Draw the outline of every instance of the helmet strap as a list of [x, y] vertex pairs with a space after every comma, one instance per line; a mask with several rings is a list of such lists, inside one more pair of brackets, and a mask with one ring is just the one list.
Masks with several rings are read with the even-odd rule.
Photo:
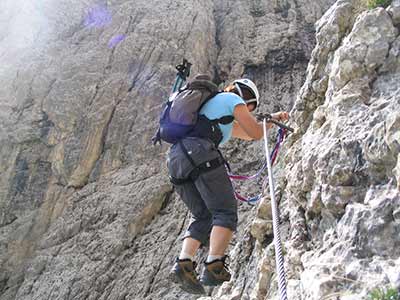
[[243, 96], [242, 90], [241, 89], [238, 83], [235, 83], [235, 87], [239, 94], [242, 99], [244, 99]]

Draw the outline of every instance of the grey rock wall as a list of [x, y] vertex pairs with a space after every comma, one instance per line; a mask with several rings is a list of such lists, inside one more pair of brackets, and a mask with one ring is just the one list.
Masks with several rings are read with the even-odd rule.
[[[374, 286], [400, 286], [399, 235], [400, 183], [399, 90], [399, 2], [395, 0], [390, 8], [365, 11], [361, 1], [324, 1], [291, 0], [279, 1], [58, 1], [50, 0], [35, 2], [3, 0], [0, 5], [0, 237], [0, 299], [197, 299], [171, 285], [165, 277], [180, 247], [180, 238], [189, 216], [168, 183], [164, 161], [167, 146], [153, 147], [149, 142], [154, 132], [162, 102], [169, 93], [174, 77], [174, 67], [184, 56], [194, 63], [193, 72], [209, 72], [217, 82], [228, 82], [238, 76], [248, 76], [257, 83], [263, 96], [260, 112], [292, 109], [292, 125], [298, 130], [286, 143], [276, 171], [281, 211], [289, 295], [291, 299], [324, 299], [335, 296], [345, 299], [363, 299]], [[277, 291], [268, 196], [256, 208], [240, 205], [240, 227], [230, 248], [233, 280], [202, 299], [277, 299]], [[262, 163], [262, 143], [233, 142], [223, 148], [236, 172], [251, 173]], [[241, 191], [255, 193], [260, 189], [253, 184], [244, 184]]]
[[[379, 8], [359, 14], [357, 1], [338, 1], [317, 24], [317, 46], [313, 52], [307, 74], [307, 78], [293, 109], [294, 120], [300, 134], [293, 137], [292, 146], [286, 156], [286, 171], [288, 178], [286, 187], [288, 212], [291, 225], [299, 223], [298, 230], [292, 228], [287, 245], [289, 254], [288, 267], [291, 271], [289, 283], [294, 294], [302, 293], [306, 299], [324, 299], [336, 296], [342, 299], [366, 299], [367, 295], [373, 288], [392, 287], [399, 289], [400, 279], [399, 265], [400, 227], [398, 216], [400, 201], [398, 166], [400, 156], [399, 139], [400, 97], [398, 85], [399, 67], [398, 47], [399, 23], [392, 13], [396, 3], [387, 9]], [[293, 209], [297, 209], [299, 213], [294, 215]]]

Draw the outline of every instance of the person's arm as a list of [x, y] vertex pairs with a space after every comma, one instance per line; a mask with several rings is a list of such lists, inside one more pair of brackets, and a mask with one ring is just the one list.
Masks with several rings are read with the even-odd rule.
[[242, 128], [236, 120], [235, 120], [233, 124], [232, 135], [232, 137], [237, 138], [244, 140], [253, 140]]
[[[263, 128], [262, 124], [257, 122], [255, 118], [249, 111], [245, 104], [240, 104], [235, 106], [233, 114], [235, 119], [233, 126], [232, 135], [234, 137], [246, 140], [260, 140], [263, 136]], [[271, 127], [271, 124], [267, 124], [268, 127]]]
[[[233, 124], [232, 136], [238, 138], [245, 140], [260, 140], [263, 136], [263, 127], [262, 123], [258, 123], [254, 117], [249, 111], [246, 105], [240, 104], [235, 106], [234, 112], [234, 116], [235, 120]], [[289, 116], [287, 112], [279, 112], [271, 115], [273, 118], [280, 121], [284, 120], [288, 120]], [[271, 123], [267, 123], [267, 128], [270, 128], [274, 125]]]

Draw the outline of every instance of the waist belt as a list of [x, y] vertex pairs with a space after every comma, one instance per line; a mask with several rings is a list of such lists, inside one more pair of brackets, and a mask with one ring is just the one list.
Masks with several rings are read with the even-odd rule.
[[194, 168], [194, 169], [189, 175], [187, 178], [181, 179], [175, 178], [171, 176], [169, 176], [171, 182], [176, 185], [181, 185], [185, 183], [190, 181], [194, 181], [198, 178], [200, 174], [213, 170], [224, 164], [226, 162], [220, 157], [219, 157], [209, 161], [205, 162], [201, 164]]
[[191, 181], [195, 181], [199, 176], [201, 174], [215, 169], [222, 165], [226, 164], [226, 162], [219, 151], [218, 152], [220, 153], [220, 157], [218, 157], [212, 160], [204, 162], [198, 165], [195, 164], [195, 163], [188, 153], [187, 149], [186, 148], [181, 141], [177, 142], [179, 143], [185, 155], [194, 167], [193, 171], [191, 172], [187, 178], [180, 179], [169, 176], [171, 183], [175, 184], [176, 185], [181, 185], [187, 182]]

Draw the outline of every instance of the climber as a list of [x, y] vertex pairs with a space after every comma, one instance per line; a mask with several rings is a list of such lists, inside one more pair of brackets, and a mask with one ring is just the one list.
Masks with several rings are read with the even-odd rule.
[[[193, 163], [211, 168], [203, 172], [199, 172], [194, 180], [190, 180], [180, 184], [174, 184], [175, 189], [191, 213], [191, 220], [183, 239], [182, 249], [170, 273], [170, 279], [174, 282], [179, 284], [182, 289], [190, 293], [197, 294], [205, 293], [203, 285], [208, 286], [215, 286], [230, 280], [231, 275], [227, 265], [225, 252], [237, 226], [237, 203], [232, 185], [228, 177], [226, 168], [221, 161], [221, 155], [214, 143], [207, 139], [195, 137], [185, 137], [181, 142], [173, 145], [168, 154], [168, 170], [171, 178], [187, 178], [193, 170]], [[234, 116], [234, 121], [227, 125], [219, 124], [223, 138], [221, 144], [226, 143], [231, 136], [246, 140], [260, 140], [263, 136], [263, 127], [251, 113], [255, 110], [259, 103], [259, 93], [255, 84], [250, 79], [238, 79], [226, 87], [223, 92], [218, 94], [212, 98], [201, 108], [200, 113], [211, 119], [219, 118], [226, 115]], [[207, 246], [209, 242], [210, 247], [208, 256], [204, 264], [204, 268], [199, 281], [194, 260], [196, 252], [202, 244]], [[273, 119], [286, 122], [289, 118], [288, 112], [279, 112], [271, 115]], [[274, 125], [269, 123], [268, 128]]]

